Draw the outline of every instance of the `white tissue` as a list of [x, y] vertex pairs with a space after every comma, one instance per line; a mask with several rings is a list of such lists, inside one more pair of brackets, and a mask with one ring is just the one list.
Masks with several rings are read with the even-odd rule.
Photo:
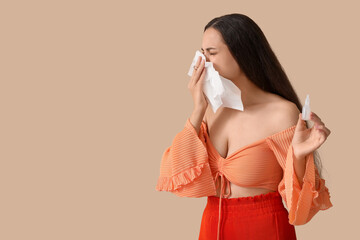
[[[239, 110], [244, 111], [243, 104], [241, 98], [241, 91], [232, 81], [221, 76], [219, 74], [214, 68], [212, 62], [205, 62], [206, 74], [205, 72], [204, 80], [203, 91], [207, 98], [207, 99], [211, 106], [214, 113], [216, 113], [217, 109], [222, 106]], [[194, 68], [199, 56], [206, 61], [205, 56], [201, 52], [197, 50], [187, 75], [192, 76]]]

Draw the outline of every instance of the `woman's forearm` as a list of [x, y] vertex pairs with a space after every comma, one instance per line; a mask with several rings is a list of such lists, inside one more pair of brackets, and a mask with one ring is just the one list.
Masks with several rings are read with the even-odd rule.
[[196, 131], [198, 135], [200, 131], [200, 127], [205, 113], [206, 109], [205, 110], [201, 109], [197, 110], [198, 109], [194, 109], [190, 117], [190, 121], [192, 125], [193, 125], [196, 130]]

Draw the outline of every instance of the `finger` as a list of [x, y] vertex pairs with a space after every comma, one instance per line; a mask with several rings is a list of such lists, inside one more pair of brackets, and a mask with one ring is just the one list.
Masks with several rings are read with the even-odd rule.
[[194, 76], [194, 84], [196, 84], [199, 79], [201, 74], [202, 74], [204, 68], [205, 62], [205, 60], [202, 60], [197, 70], [196, 71], [196, 72]]
[[204, 68], [202, 72], [198, 81], [199, 82], [201, 83], [199, 84], [203, 84], [203, 83], [205, 76], [206, 72], [206, 68]]
[[201, 64], [202, 58], [200, 55], [197, 60], [197, 61], [194, 66], [193, 75], [195, 74], [198, 69], [199, 65]]
[[319, 139], [322, 143], [323, 142], [327, 139], [328, 135], [323, 129], [315, 129], [316, 133], [317, 133], [316, 135]]
[[326, 136], [330, 135], [331, 131], [324, 125], [319, 125], [315, 128], [320, 130], [324, 132], [325, 132]]
[[201, 63], [201, 61], [202, 57], [200, 56], [198, 56], [198, 58], [196, 62], [193, 67], [192, 78], [194, 76], [198, 68]]
[[311, 117], [315, 117], [319, 119], [320, 121], [321, 119], [320, 118], [315, 112], [311, 111], [310, 116]]
[[324, 143], [327, 138], [326, 134], [324, 133], [322, 134], [321, 134], [319, 138], [320, 146]]
[[[196, 80], [201, 73], [201, 71], [199, 74], [201, 64], [202, 62], [202, 58], [200, 55], [199, 57], [195, 65], [194, 64], [195, 68], [193, 70], [192, 75], [190, 81], [188, 85], [189, 87], [193, 87], [196, 83], [197, 80]], [[198, 69], [195, 69], [196, 68]]]
[[[311, 129], [313, 130], [315, 135], [313, 135], [317, 138], [325, 140], [327, 138], [328, 134], [327, 130], [321, 125], [317, 126], [314, 125]], [[320, 128], [317, 128], [318, 127]]]
[[318, 115], [313, 112], [311, 112], [310, 115], [310, 120], [314, 121], [315, 123], [321, 125], [319, 124], [324, 124], [321, 120], [321, 119]]
[[196, 83], [196, 84], [200, 83], [201, 87], [203, 84], [206, 72], [206, 68], [203, 68], [203, 69], [200, 76], [199, 77], [197, 82]]
[[203, 57], [199, 56], [195, 65], [197, 67], [200, 65], [202, 58]]
[[296, 127], [296, 129], [301, 130], [305, 129], [306, 127], [306, 123], [302, 118], [302, 113], [299, 113], [298, 117], [298, 121]]

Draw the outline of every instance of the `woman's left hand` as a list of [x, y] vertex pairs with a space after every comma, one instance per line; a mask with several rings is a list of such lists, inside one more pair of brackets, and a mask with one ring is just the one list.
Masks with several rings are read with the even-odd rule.
[[306, 155], [310, 154], [321, 146], [327, 138], [331, 132], [314, 112], [310, 112], [310, 120], [314, 122], [314, 124], [309, 130], [306, 126], [305, 120], [302, 119], [302, 113], [299, 113], [299, 118], [296, 126], [294, 135], [292, 141], [294, 156], [298, 159], [304, 159]]

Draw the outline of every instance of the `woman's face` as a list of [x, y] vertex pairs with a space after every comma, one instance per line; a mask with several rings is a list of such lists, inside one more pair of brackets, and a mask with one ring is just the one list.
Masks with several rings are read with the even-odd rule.
[[241, 73], [240, 68], [236, 61], [233, 57], [223, 39], [220, 33], [215, 29], [210, 27], [204, 32], [203, 36], [201, 52], [205, 55], [207, 61], [212, 62], [214, 67], [216, 71], [218, 71], [220, 75], [230, 80], [237, 78]]

